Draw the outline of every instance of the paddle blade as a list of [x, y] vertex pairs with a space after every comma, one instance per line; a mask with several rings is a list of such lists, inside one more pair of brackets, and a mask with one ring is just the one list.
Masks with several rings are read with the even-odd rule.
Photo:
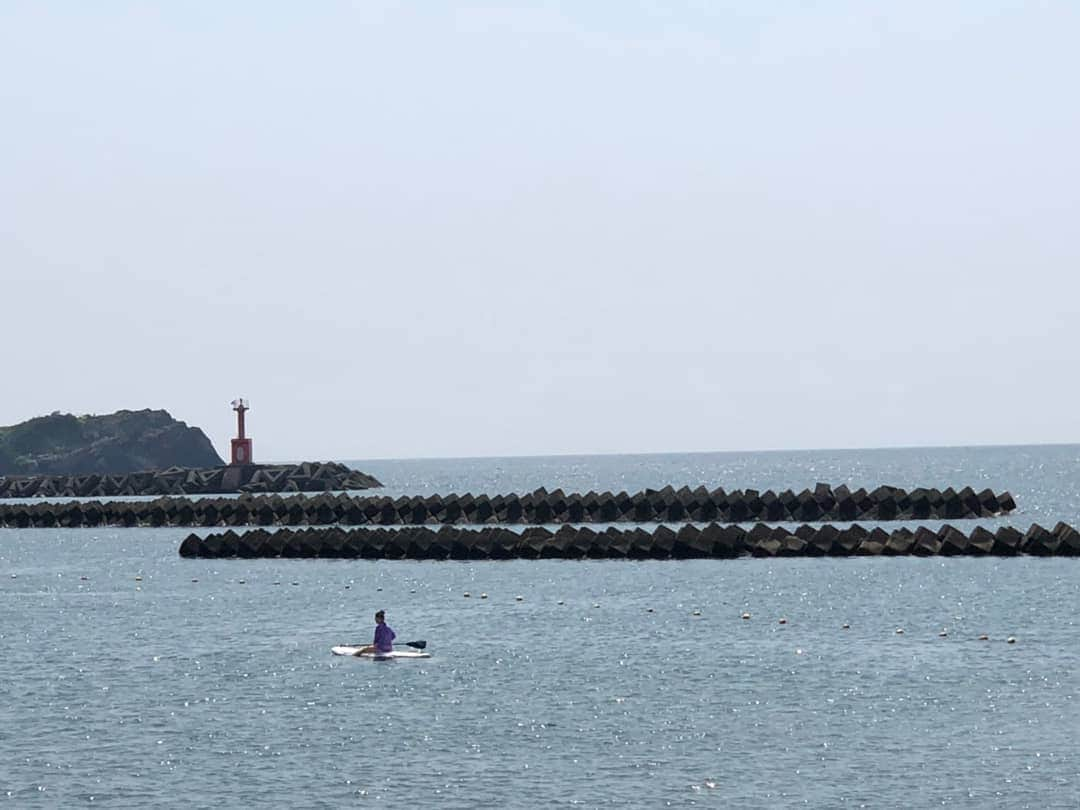
[[421, 640], [417, 641], [404, 642], [405, 646], [407, 646], [422, 650], [426, 648], [427, 644], [426, 640]]

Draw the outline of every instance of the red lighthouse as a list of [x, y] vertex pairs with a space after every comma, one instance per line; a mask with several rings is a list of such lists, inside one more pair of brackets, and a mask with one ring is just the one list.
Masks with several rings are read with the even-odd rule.
[[252, 440], [245, 437], [245, 412], [250, 409], [247, 403], [242, 397], [232, 401], [232, 407], [237, 412], [238, 428], [238, 436], [231, 440], [231, 465], [247, 465], [252, 463]]

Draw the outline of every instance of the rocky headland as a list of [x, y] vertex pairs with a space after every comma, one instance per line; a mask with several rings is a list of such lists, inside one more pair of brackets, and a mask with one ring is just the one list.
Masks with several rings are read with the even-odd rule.
[[113, 414], [78, 416], [56, 412], [15, 425], [0, 428], [0, 475], [9, 476], [120, 474], [177, 467], [190, 468], [208, 468], [225, 464], [201, 429], [174, 419], [166, 410], [121, 410]]
[[307, 462], [288, 464], [225, 465], [202, 430], [174, 419], [166, 410], [123, 411], [101, 416], [76, 416], [57, 412], [10, 427], [0, 427], [0, 498], [27, 498], [171, 496], [248, 493], [291, 493], [359, 490], [382, 486], [374, 477], [335, 462]]

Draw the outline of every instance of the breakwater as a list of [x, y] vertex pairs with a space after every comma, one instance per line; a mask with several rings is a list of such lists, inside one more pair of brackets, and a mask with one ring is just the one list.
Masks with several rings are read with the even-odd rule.
[[944, 555], [995, 556], [1080, 556], [1080, 532], [1061, 522], [1051, 531], [1033, 523], [1025, 533], [1011, 527], [1001, 527], [992, 532], [979, 526], [967, 534], [948, 524], [934, 530], [924, 527], [886, 531], [879, 527], [869, 530], [857, 524], [844, 528], [804, 525], [794, 531], [760, 524], [749, 529], [713, 523], [701, 528], [688, 524], [676, 530], [661, 526], [653, 530], [608, 528], [598, 532], [586, 526], [564, 526], [553, 532], [543, 527], [530, 527], [521, 532], [499, 527], [477, 529], [408, 527], [398, 529], [362, 528], [254, 529], [238, 533], [231, 530], [202, 537], [192, 533], [180, 545], [179, 554], [184, 557], [233, 558], [346, 558], [434, 560], [494, 560], [555, 558], [576, 559], [668, 559], [760, 557]]
[[0, 504], [0, 526], [19, 527], [135, 526], [358, 525], [502, 524], [689, 522], [800, 522], [873, 520], [966, 519], [1004, 515], [1017, 506], [1009, 492], [925, 489], [906, 490], [882, 486], [871, 491], [819, 484], [813, 490], [774, 492], [666, 488], [628, 493], [570, 493], [541, 490], [523, 495], [448, 495], [387, 497], [338, 494], [196, 499], [168, 497], [138, 503], [132, 501]]
[[374, 477], [335, 462], [304, 462], [297, 464], [224, 466], [200, 469], [174, 467], [163, 470], [117, 474], [0, 476], [0, 498], [61, 497], [99, 498], [104, 497], [290, 492], [317, 492], [367, 489], [382, 486]]

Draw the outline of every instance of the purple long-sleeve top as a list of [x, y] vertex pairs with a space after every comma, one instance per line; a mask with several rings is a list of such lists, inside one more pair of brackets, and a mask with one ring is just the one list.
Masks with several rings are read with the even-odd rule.
[[378, 651], [385, 652], [389, 652], [393, 650], [392, 643], [396, 635], [389, 625], [383, 623], [376, 625], [374, 633], [374, 640], [373, 645]]

